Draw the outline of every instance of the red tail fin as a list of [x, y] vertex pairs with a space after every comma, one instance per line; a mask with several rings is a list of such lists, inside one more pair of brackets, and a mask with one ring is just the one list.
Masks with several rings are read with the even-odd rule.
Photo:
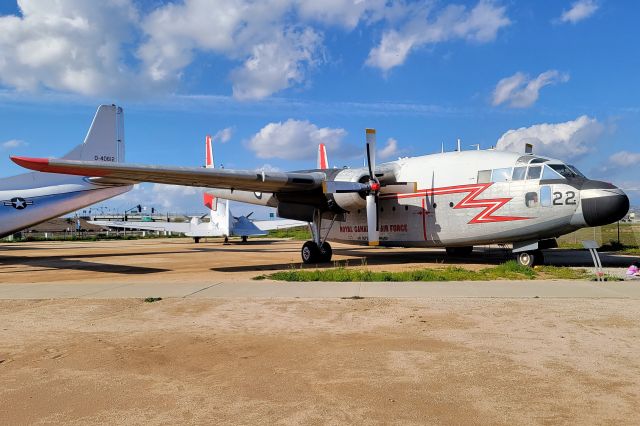
[[216, 211], [217, 207], [216, 197], [210, 194], [204, 192], [203, 196], [204, 204], [208, 209]]
[[326, 149], [325, 145], [321, 143], [318, 147], [318, 151], [317, 168], [320, 169], [327, 169], [329, 168], [328, 163]]

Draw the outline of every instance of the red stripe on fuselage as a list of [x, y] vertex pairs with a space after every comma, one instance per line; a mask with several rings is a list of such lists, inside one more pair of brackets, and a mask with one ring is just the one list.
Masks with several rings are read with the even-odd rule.
[[400, 199], [421, 197], [425, 197], [431, 195], [446, 195], [469, 192], [470, 193], [453, 207], [455, 209], [478, 208], [483, 208], [483, 210], [467, 223], [471, 224], [499, 222], [531, 219], [528, 217], [506, 216], [493, 216], [494, 213], [510, 201], [513, 198], [477, 199], [479, 195], [492, 185], [492, 183], [486, 183], [482, 184], [460, 185], [439, 188], [423, 189], [411, 194], [385, 194], [380, 196], [381, 199]]

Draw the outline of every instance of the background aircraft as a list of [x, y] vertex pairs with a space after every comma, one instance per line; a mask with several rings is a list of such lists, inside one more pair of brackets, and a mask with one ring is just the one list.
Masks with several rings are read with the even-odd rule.
[[[225, 237], [225, 242], [229, 241], [227, 237], [234, 236], [241, 237], [244, 242], [250, 236], [266, 235], [268, 230], [289, 228], [308, 225], [300, 221], [285, 219], [279, 219], [259, 221], [250, 221], [249, 216], [233, 216], [230, 210], [230, 200], [220, 200], [212, 194], [203, 193], [204, 204], [209, 210], [210, 221], [206, 222], [201, 221], [206, 215], [199, 217], [191, 217], [189, 222], [152, 222], [130, 221], [88, 221], [92, 224], [120, 229], [135, 229], [183, 233], [187, 236], [192, 237], [197, 244], [201, 238], [212, 237]], [[215, 168], [214, 161], [211, 136], [207, 135], [205, 145], [205, 168]], [[324, 159], [326, 165], [326, 151]]]
[[[105, 178], [88, 178], [38, 172], [31, 172], [6, 178], [0, 180], [0, 238], [14, 233], [26, 228], [129, 191], [133, 186], [122, 181]], [[124, 135], [124, 116], [122, 108], [112, 105], [101, 105], [98, 109], [83, 143], [78, 146], [62, 158], [66, 160], [91, 161], [95, 163], [118, 163], [124, 161], [125, 150]]]
[[328, 262], [333, 256], [329, 240], [357, 244], [424, 247], [443, 247], [461, 253], [470, 252], [475, 244], [512, 243], [519, 263], [530, 266], [543, 261], [541, 249], [555, 246], [555, 238], [582, 227], [603, 225], [617, 221], [627, 213], [630, 201], [623, 191], [611, 184], [588, 179], [573, 167], [558, 160], [527, 154], [490, 150], [460, 151], [407, 158], [377, 165], [375, 130], [366, 129], [367, 167], [350, 169], [322, 169], [288, 172], [279, 172], [158, 166], [127, 164], [120, 165], [86, 161], [12, 157], [17, 164], [35, 170], [89, 176], [105, 176], [111, 178], [226, 189], [224, 198], [277, 207], [279, 217], [311, 222], [313, 240], [305, 242], [300, 253], [305, 263]]

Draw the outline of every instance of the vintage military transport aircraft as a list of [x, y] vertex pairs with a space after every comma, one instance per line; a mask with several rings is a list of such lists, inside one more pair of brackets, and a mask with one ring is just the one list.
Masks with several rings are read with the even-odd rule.
[[[32, 172], [0, 179], [0, 238], [45, 221], [65, 214], [129, 191], [132, 187], [128, 182], [106, 178], [89, 178], [37, 172]], [[63, 160], [91, 161], [95, 164], [109, 163], [116, 164], [124, 160], [125, 149], [124, 140], [124, 114], [122, 108], [112, 105], [103, 105], [98, 108], [90, 128], [83, 143], [64, 156]]]
[[213, 188], [210, 192], [222, 198], [276, 207], [280, 217], [310, 222], [314, 240], [304, 243], [301, 252], [304, 263], [329, 262], [332, 255], [329, 240], [352, 244], [412, 247], [445, 247], [449, 253], [469, 253], [476, 244], [511, 243], [518, 262], [529, 266], [543, 261], [541, 249], [555, 247], [555, 238], [583, 227], [603, 225], [617, 221], [627, 213], [630, 201], [623, 191], [611, 184], [588, 179], [574, 167], [561, 161], [535, 155], [491, 150], [458, 151], [400, 159], [378, 165], [376, 161], [375, 129], [366, 129], [366, 168], [320, 169], [289, 172], [256, 171], [107, 163], [74, 159], [56, 159], [11, 157], [18, 164], [34, 170], [109, 179], [119, 179]]

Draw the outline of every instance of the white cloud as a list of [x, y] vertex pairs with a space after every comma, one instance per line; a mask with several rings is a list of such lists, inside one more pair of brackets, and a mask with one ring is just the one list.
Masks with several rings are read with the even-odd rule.
[[344, 129], [336, 128], [320, 128], [308, 121], [301, 121], [290, 119], [285, 122], [270, 123], [263, 127], [248, 143], [249, 148], [254, 151], [259, 158], [302, 159], [310, 160], [315, 158], [319, 143], [324, 143], [329, 151], [335, 151], [340, 148], [343, 140], [347, 133]]
[[276, 92], [304, 82], [307, 68], [314, 66], [320, 61], [318, 53], [322, 44], [322, 37], [312, 29], [308, 28], [301, 32], [291, 31], [279, 35], [273, 40], [253, 46], [251, 55], [244, 63], [242, 67], [232, 71], [231, 78], [233, 85], [233, 94], [235, 98], [242, 100], [262, 99]]
[[125, 85], [131, 90], [140, 85], [134, 83], [135, 77], [128, 69], [121, 57], [121, 47], [131, 39], [131, 26], [137, 22], [137, 12], [128, 0], [111, 0], [96, 2], [88, 2], [81, 0], [18, 0], [22, 16], [0, 16], [0, 83], [24, 91], [35, 91], [42, 88], [88, 95], [123, 93]]
[[385, 147], [378, 151], [378, 156], [382, 159], [388, 159], [397, 155], [399, 153], [397, 140], [393, 138], [389, 138], [386, 143]]
[[604, 131], [604, 126], [595, 119], [584, 115], [575, 120], [562, 123], [548, 123], [538, 124], [528, 127], [523, 127], [516, 130], [510, 130], [501, 136], [497, 143], [497, 149], [518, 152], [524, 152], [524, 145], [532, 142], [534, 153], [562, 159], [570, 159], [578, 157], [592, 150], [594, 144]]
[[598, 10], [599, 6], [595, 0], [578, 0], [572, 4], [570, 9], [563, 11], [559, 21], [566, 23], [568, 22], [574, 24], [591, 16]]
[[232, 127], [228, 127], [219, 131], [213, 136], [212, 140], [215, 141], [222, 143], [227, 143], [231, 138], [233, 134], [234, 130]]
[[28, 145], [25, 141], [16, 139], [13, 139], [0, 143], [0, 147], [4, 150], [15, 149], [15, 148], [24, 147]]
[[428, 45], [455, 39], [463, 39], [474, 42], [483, 43], [494, 40], [501, 28], [508, 26], [511, 22], [506, 15], [506, 7], [497, 5], [493, 0], [481, 0], [469, 11], [465, 6], [457, 5], [450, 5], [446, 7], [433, 19], [432, 15], [432, 8], [424, 5], [410, 5], [406, 6], [404, 13], [408, 20], [400, 30], [393, 29], [385, 32], [379, 45], [371, 50], [365, 64], [387, 71], [404, 63], [407, 57], [412, 50]]
[[169, 94], [183, 81], [190, 65], [198, 58], [206, 57], [211, 63], [218, 60], [235, 68], [226, 76], [214, 75], [206, 77], [230, 80], [235, 99], [260, 100], [286, 89], [308, 85], [310, 70], [325, 61], [324, 28], [334, 26], [350, 33], [360, 25], [382, 24], [383, 36], [378, 46], [371, 50], [366, 64], [386, 70], [403, 63], [409, 53], [419, 47], [453, 39], [486, 42], [494, 39], [498, 30], [510, 23], [504, 9], [491, 0], [481, 0], [472, 8], [451, 4], [432, 14], [433, 3], [377, 0], [329, 0], [321, 2], [313, 0], [184, 0], [143, 6], [133, 0], [105, 0], [97, 2], [82, 0], [18, 0], [20, 16], [0, 16], [0, 85], [21, 91], [42, 92], [47, 90], [84, 96], [103, 96], [150, 97]]
[[610, 163], [616, 166], [627, 167], [632, 167], [637, 168], [640, 163], [640, 153], [634, 153], [626, 151], [621, 151], [614, 154], [609, 157], [609, 163]]
[[533, 79], [521, 72], [518, 72], [512, 76], [503, 79], [499, 81], [493, 93], [492, 105], [496, 106], [507, 102], [513, 108], [525, 108], [534, 104], [538, 100], [540, 90], [547, 85], [566, 82], [569, 80], [569, 75], [555, 70], [549, 70], [542, 73]]

